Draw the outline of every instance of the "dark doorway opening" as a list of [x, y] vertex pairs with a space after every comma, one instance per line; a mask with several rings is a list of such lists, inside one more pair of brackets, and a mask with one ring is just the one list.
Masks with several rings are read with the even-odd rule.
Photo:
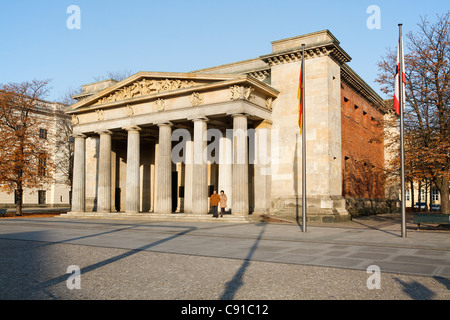
[[174, 212], [177, 210], [178, 196], [178, 173], [177, 171], [173, 171], [172, 174], [172, 212]]
[[120, 212], [121, 206], [120, 200], [121, 198], [121, 190], [120, 188], [116, 188], [115, 191], [115, 208], [117, 212]]

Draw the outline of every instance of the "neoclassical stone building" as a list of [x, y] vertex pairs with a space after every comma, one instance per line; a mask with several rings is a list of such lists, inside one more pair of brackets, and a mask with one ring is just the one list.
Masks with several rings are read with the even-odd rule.
[[339, 41], [327, 30], [305, 35], [273, 42], [273, 52], [253, 59], [186, 73], [141, 72], [121, 81], [107, 80], [82, 86], [82, 93], [76, 97], [79, 101], [65, 110], [73, 118], [75, 145], [74, 174], [72, 209], [68, 216], [106, 215], [112, 216], [205, 215], [209, 212], [209, 196], [213, 190], [224, 190], [228, 197], [228, 206], [233, 216], [254, 216], [262, 213], [295, 218], [301, 214], [302, 166], [301, 137], [298, 125], [298, 104], [297, 95], [303, 43], [305, 44], [307, 171], [308, 220], [334, 221], [349, 218], [348, 198], [380, 201], [384, 200], [384, 182], [373, 174], [367, 186], [354, 187], [368, 172], [351, 172], [355, 162], [362, 161], [373, 170], [384, 168], [384, 144], [373, 144], [368, 139], [384, 130], [375, 124], [386, 115], [383, 101], [347, 64], [351, 58], [340, 46]]
[[[60, 147], [64, 140], [69, 138], [65, 131], [65, 126], [68, 120], [60, 111], [65, 107], [61, 103], [42, 100], [37, 100], [35, 109], [31, 110], [29, 114], [30, 119], [38, 119], [39, 125], [35, 127], [36, 142], [44, 146], [48, 153], [49, 159], [54, 166], [52, 181], [41, 185], [39, 188], [24, 188], [23, 193], [23, 208], [47, 208], [51, 207], [70, 208], [70, 185], [68, 177], [68, 173], [70, 165], [66, 160], [70, 158], [69, 149]], [[0, 189], [0, 208], [16, 208], [17, 196], [15, 192], [9, 193]], [[39, 176], [39, 171], [35, 173]]]

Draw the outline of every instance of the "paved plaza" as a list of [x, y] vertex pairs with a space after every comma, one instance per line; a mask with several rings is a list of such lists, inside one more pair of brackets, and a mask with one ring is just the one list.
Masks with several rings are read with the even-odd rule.
[[[271, 223], [155, 222], [139, 220], [51, 218], [0, 219], [0, 264], [2, 268], [0, 275], [0, 299], [95, 299], [230, 300], [357, 299], [425, 299], [450, 300], [450, 232], [446, 230], [416, 230], [414, 225], [408, 224], [408, 238], [400, 238], [400, 227], [397, 220], [357, 220], [341, 224], [310, 224], [305, 234], [298, 224]], [[366, 271], [370, 265], [379, 267], [379, 288], [369, 288], [368, 284], [376, 273]], [[73, 274], [68, 266], [76, 266], [80, 270], [79, 288], [69, 289]]]

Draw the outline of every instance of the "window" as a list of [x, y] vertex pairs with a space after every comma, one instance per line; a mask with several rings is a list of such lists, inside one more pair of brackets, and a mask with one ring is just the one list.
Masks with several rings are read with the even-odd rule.
[[41, 176], [45, 176], [46, 174], [46, 163], [47, 155], [44, 153], [40, 153], [38, 157], [38, 175]]
[[405, 199], [406, 201], [410, 201], [410, 190], [405, 190]]
[[432, 200], [435, 201], [439, 201], [439, 190], [437, 189], [432, 189]]
[[47, 129], [40, 129], [39, 136], [39, 138], [44, 139], [46, 140], [47, 138]]
[[424, 189], [421, 189], [420, 192], [420, 201], [425, 201], [425, 193]]

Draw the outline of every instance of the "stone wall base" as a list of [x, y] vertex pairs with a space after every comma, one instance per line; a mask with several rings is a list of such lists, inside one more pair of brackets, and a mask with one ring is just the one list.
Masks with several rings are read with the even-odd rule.
[[378, 214], [399, 212], [399, 201], [390, 199], [375, 199], [363, 198], [349, 197], [345, 197], [346, 208], [349, 213], [352, 217], [364, 216]]
[[[326, 195], [322, 196], [307, 196], [307, 221], [316, 222], [333, 222], [348, 221], [351, 217], [345, 207], [345, 199], [341, 196], [333, 196]], [[293, 196], [281, 196], [272, 198], [270, 213], [271, 216], [292, 221], [302, 221], [302, 198]], [[258, 212], [254, 212], [254, 214], [258, 214]]]

